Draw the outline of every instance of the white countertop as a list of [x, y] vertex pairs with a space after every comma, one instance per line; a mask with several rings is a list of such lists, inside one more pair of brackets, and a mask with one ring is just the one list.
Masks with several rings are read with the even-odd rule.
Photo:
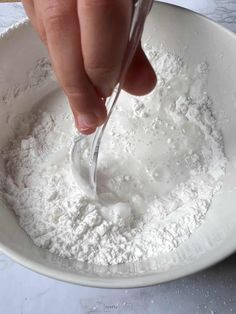
[[[0, 254], [0, 314], [102, 314], [109, 313], [116, 314], [120, 313], [125, 314], [198, 314], [236, 313], [236, 254], [224, 262], [201, 273], [177, 281], [148, 288], [124, 290], [86, 288], [57, 281], [34, 273], [15, 263], [5, 256]], [[236, 0], [170, 0], [166, 2], [183, 6], [206, 15], [236, 32]], [[24, 17], [24, 12], [21, 4], [0, 4], [0, 32]]]

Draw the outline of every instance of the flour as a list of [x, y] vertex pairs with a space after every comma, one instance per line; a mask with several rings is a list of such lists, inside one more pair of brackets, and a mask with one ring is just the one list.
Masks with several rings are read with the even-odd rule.
[[[223, 140], [214, 117], [210, 109], [212, 103], [206, 92], [207, 74], [209, 70], [206, 62], [197, 66], [194, 74], [190, 74], [182, 59], [161, 49], [157, 51], [146, 44], [145, 48], [158, 76], [158, 87], [150, 95], [138, 98], [123, 94], [105, 133], [100, 152], [98, 179], [98, 200], [91, 199], [79, 188], [71, 171], [70, 152], [75, 132], [71, 115], [67, 112], [53, 112], [41, 111], [30, 113], [28, 118], [31, 123], [29, 130], [21, 134], [2, 150], [5, 172], [1, 176], [1, 196], [17, 215], [21, 226], [30, 236], [36, 245], [63, 257], [101, 265], [125, 263], [160, 255], [175, 249], [193, 233], [203, 222], [214, 195], [220, 189], [225, 171], [226, 161], [223, 150]], [[88, 158], [89, 138], [84, 143], [82, 158]]]

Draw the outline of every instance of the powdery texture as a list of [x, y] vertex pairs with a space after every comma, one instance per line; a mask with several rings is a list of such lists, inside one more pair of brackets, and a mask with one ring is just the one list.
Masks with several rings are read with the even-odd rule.
[[[203, 221], [214, 195], [220, 189], [226, 162], [223, 151], [223, 141], [211, 111], [211, 101], [205, 91], [208, 68], [206, 64], [199, 65], [194, 74], [190, 75], [182, 59], [172, 54], [156, 50], [146, 45], [146, 50], [158, 75], [159, 84], [153, 93], [145, 97], [137, 98], [123, 94], [121, 101], [108, 126], [101, 149], [98, 178], [99, 196], [98, 200], [93, 200], [86, 196], [78, 186], [71, 171], [70, 152], [74, 130], [71, 116], [66, 113], [53, 113], [43, 112], [33, 113], [29, 116], [32, 126], [27, 134], [20, 135], [2, 151], [6, 173], [1, 176], [1, 195], [18, 216], [20, 225], [30, 236], [36, 245], [49, 250], [53, 253], [65, 257], [102, 265], [125, 263], [160, 255], [176, 248], [184, 241], [188, 239], [192, 233]], [[88, 157], [88, 142], [84, 143], [83, 159]]]

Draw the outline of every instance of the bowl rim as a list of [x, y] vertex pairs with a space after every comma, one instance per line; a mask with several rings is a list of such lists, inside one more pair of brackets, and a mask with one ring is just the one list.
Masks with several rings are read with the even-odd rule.
[[[88, 276], [80, 274], [66, 272], [43, 265], [41, 263], [33, 261], [21, 254], [16, 252], [0, 242], [0, 252], [11, 258], [14, 261], [30, 270], [53, 279], [83, 286], [99, 288], [132, 288], [145, 287], [176, 280], [190, 275], [203, 270], [221, 261], [232, 254], [236, 252], [236, 244], [232, 241], [229, 243], [225, 243], [220, 250], [215, 251], [203, 260], [202, 260], [200, 255], [196, 261], [192, 264], [185, 265], [185, 269], [176, 270], [176, 269], [161, 273], [144, 274], [137, 277], [136, 276], [128, 277], [114, 277], [106, 278], [96, 277], [92, 278]], [[154, 2], [154, 7], [158, 6], [175, 8], [177, 10], [186, 11], [191, 16], [196, 16], [200, 19], [223, 32], [228, 36], [233, 37], [236, 41], [236, 34], [212, 20], [200, 14], [180, 6], [166, 3]], [[23, 29], [29, 25], [29, 19], [25, 19], [15, 24], [0, 34], [0, 41], [11, 35], [12, 33]]]

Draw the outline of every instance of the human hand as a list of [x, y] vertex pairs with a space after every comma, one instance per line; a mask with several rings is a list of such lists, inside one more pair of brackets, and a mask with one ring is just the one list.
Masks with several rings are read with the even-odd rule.
[[[103, 124], [106, 118], [105, 98], [111, 95], [112, 91], [118, 80], [127, 45], [133, 8], [133, 0], [21, 0], [34, 27], [47, 47], [57, 77], [69, 101], [75, 120], [76, 125], [83, 134], [92, 134], [99, 125]], [[156, 83], [156, 76], [143, 51], [140, 43], [126, 75], [123, 89], [134, 95], [142, 95], [151, 91]]]

